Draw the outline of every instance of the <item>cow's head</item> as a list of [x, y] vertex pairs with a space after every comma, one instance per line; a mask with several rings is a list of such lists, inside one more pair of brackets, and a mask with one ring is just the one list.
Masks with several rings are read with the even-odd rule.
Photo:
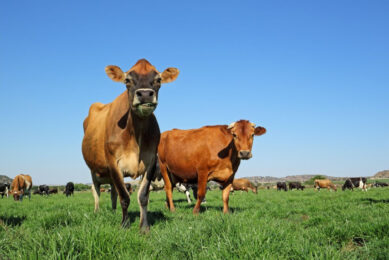
[[179, 70], [175, 68], [168, 68], [161, 73], [156, 70], [156, 68], [144, 59], [140, 59], [128, 72], [124, 72], [117, 66], [111, 65], [106, 67], [105, 70], [108, 76], [114, 81], [123, 83], [126, 85], [128, 92], [130, 107], [135, 114], [141, 117], [146, 117], [152, 114], [156, 107], [158, 102], [158, 92], [162, 83], [168, 83], [174, 81], [177, 77], [179, 73]]
[[23, 193], [23, 191], [10, 191], [9, 194], [13, 196], [15, 201], [17, 201], [21, 198], [20, 197]]
[[253, 144], [254, 136], [258, 136], [262, 135], [266, 133], [266, 129], [259, 126], [257, 127], [252, 123], [246, 120], [242, 120], [232, 123], [228, 127], [228, 129], [232, 135], [234, 144], [238, 152], [238, 158], [243, 159], [250, 159], [252, 156], [251, 150]]

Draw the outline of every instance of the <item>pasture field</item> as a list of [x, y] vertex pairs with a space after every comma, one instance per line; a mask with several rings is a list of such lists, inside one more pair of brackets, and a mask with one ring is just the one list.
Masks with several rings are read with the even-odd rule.
[[207, 203], [202, 206], [202, 213], [196, 217], [191, 214], [193, 205], [188, 205], [183, 194], [175, 191], [173, 195], [176, 206], [176, 213], [170, 213], [164, 206], [165, 195], [163, 191], [150, 193], [149, 218], [152, 225], [150, 233], [146, 235], [139, 234], [139, 210], [135, 193], [131, 197], [129, 212], [131, 223], [128, 229], [120, 228], [121, 212], [119, 204], [116, 213], [111, 211], [109, 194], [104, 193], [100, 202], [101, 208], [97, 214], [93, 214], [93, 199], [90, 192], [78, 192], [74, 197], [68, 198], [61, 194], [44, 197], [33, 195], [31, 201], [14, 202], [12, 198], [0, 200], [0, 259], [389, 259], [389, 188], [376, 188], [364, 193], [360, 190], [331, 192], [324, 190], [316, 192], [312, 189], [297, 191], [258, 190], [258, 194], [237, 192], [230, 195], [230, 206], [231, 214], [226, 215], [222, 213], [221, 190], [207, 192]]

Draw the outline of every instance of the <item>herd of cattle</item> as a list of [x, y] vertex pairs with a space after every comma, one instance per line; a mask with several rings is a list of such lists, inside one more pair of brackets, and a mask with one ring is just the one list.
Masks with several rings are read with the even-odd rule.
[[[241, 120], [225, 125], [206, 126], [196, 129], [185, 130], [175, 129], [161, 133], [154, 112], [158, 103], [158, 93], [162, 84], [174, 81], [178, 76], [179, 70], [175, 68], [167, 68], [161, 73], [145, 59], [141, 59], [128, 71], [124, 72], [117, 66], [110, 65], [105, 68], [105, 72], [111, 80], [125, 84], [126, 90], [109, 104], [95, 103], [91, 105], [88, 115], [83, 123], [84, 135], [82, 143], [82, 153], [85, 161], [90, 170], [92, 181], [92, 191], [95, 202], [95, 212], [99, 209], [100, 192], [105, 191], [100, 185], [106, 184], [110, 185], [112, 209], [116, 209], [118, 195], [122, 211], [122, 225], [128, 225], [128, 210], [131, 190], [124, 181], [125, 176], [135, 179], [141, 176], [141, 180], [138, 190], [138, 201], [140, 209], [140, 228], [146, 232], [149, 228], [147, 214], [150, 186], [158, 177], [162, 177], [166, 194], [166, 205], [171, 211], [175, 211], [172, 195], [173, 188], [181, 185], [185, 188], [190, 185], [195, 188], [197, 201], [192, 212], [198, 215], [200, 208], [200, 204], [204, 202], [208, 181], [214, 181], [219, 183], [222, 190], [223, 212], [228, 213], [228, 203], [230, 193], [235, 190], [251, 191], [257, 194], [257, 187], [246, 179], [233, 179], [242, 160], [249, 160], [252, 156], [252, 149], [254, 137], [266, 134], [266, 129], [247, 120]], [[31, 177], [27, 175], [18, 175], [14, 180], [11, 192], [16, 200], [30, 194], [32, 184]], [[344, 185], [342, 189], [360, 187], [366, 190], [366, 178], [359, 178], [357, 182], [351, 177]], [[337, 190], [330, 180], [315, 180], [315, 189], [325, 188]], [[47, 194], [58, 192], [42, 184], [37, 191], [41, 194]], [[304, 186], [297, 182], [289, 182], [289, 189], [297, 189], [304, 190]], [[287, 184], [281, 182], [276, 184], [278, 190], [287, 190]], [[68, 184], [64, 193], [68, 196]], [[188, 188], [185, 189], [188, 197]]]

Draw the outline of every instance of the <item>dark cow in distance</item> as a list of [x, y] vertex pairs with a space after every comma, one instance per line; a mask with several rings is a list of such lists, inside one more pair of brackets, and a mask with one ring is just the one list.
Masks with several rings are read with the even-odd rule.
[[254, 136], [263, 135], [267, 130], [262, 127], [258, 127], [246, 120], [241, 120], [227, 125], [206, 126], [198, 129], [184, 130], [175, 129], [162, 133], [160, 143], [158, 147], [158, 156], [160, 168], [165, 184], [165, 189], [167, 200], [167, 205], [171, 211], [175, 211], [172, 196], [173, 188], [177, 182], [198, 184], [198, 188], [197, 201], [193, 210], [194, 215], [199, 213], [201, 201], [205, 198], [207, 182], [212, 180], [217, 182], [222, 185], [223, 212], [228, 214], [228, 202], [234, 176], [242, 160], [250, 159], [252, 156], [251, 150], [253, 144]]
[[277, 188], [277, 192], [278, 191], [282, 190], [287, 191], [287, 186], [286, 182], [277, 182], [277, 186], [276, 184]]
[[126, 90], [109, 104], [95, 103], [91, 105], [88, 115], [83, 124], [84, 134], [82, 145], [83, 158], [90, 169], [93, 183], [92, 190], [95, 201], [95, 211], [99, 209], [100, 184], [111, 184], [111, 198], [112, 208], [116, 210], [117, 195], [119, 195], [122, 212], [122, 225], [126, 226], [128, 222], [128, 208], [130, 204], [130, 197], [124, 182], [125, 177], [137, 178], [142, 175], [138, 193], [138, 201], [140, 209], [140, 226], [142, 231], [148, 231], [147, 209], [150, 183], [156, 171], [157, 149], [160, 137], [160, 130], [155, 116], [152, 112], [156, 109], [158, 102], [158, 94], [161, 84], [174, 81], [180, 72], [175, 68], [169, 68], [161, 73], [145, 59], [140, 59], [129, 71], [124, 72], [117, 66], [110, 65], [105, 68], [106, 73], [111, 80], [125, 84]]
[[251, 183], [248, 179], [242, 178], [238, 178], [240, 179], [234, 179], [233, 182], [231, 192], [236, 191], [234, 190], [239, 190], [248, 192], [248, 190], [250, 190], [254, 193], [257, 194], [257, 187]]
[[385, 187], [389, 186], [388, 183], [380, 182], [376, 182], [372, 185], [375, 187]]
[[49, 195], [49, 186], [45, 185], [40, 185], [38, 188], [40, 196], [41, 195]]
[[130, 195], [134, 192], [133, 191], [131, 183], [125, 183], [126, 189]]
[[74, 195], [74, 183], [72, 182], [68, 182], [65, 187], [64, 195], [65, 193], [66, 195], [66, 197], [73, 195]]
[[0, 193], [3, 199], [4, 195], [6, 195], [8, 199], [8, 197], [9, 193], [8, 195], [10, 188], [10, 184], [6, 183], [0, 183]]
[[366, 186], [367, 178], [362, 177], [359, 177], [355, 178], [349, 178], [347, 179], [342, 187], [342, 190], [349, 189], [353, 190], [354, 188], [358, 188], [358, 187], [362, 189], [363, 191], [367, 191]]
[[13, 195], [15, 201], [19, 201], [18, 200], [22, 201], [24, 196], [27, 195], [29, 196], [29, 201], [31, 198], [32, 178], [28, 175], [22, 174], [18, 174], [13, 180], [11, 186], [12, 190], [8, 193]]
[[288, 187], [289, 185], [289, 190], [297, 189], [297, 190], [301, 189], [299, 190], [304, 190], [305, 186], [302, 185], [301, 182], [289, 182]]
[[52, 188], [49, 190], [49, 194], [57, 194], [58, 192], [58, 188]]

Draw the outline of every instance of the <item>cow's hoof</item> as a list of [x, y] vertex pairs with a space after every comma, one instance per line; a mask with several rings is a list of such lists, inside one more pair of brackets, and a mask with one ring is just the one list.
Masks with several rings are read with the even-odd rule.
[[145, 235], [150, 233], [150, 226], [141, 226], [140, 229], [140, 233]]

